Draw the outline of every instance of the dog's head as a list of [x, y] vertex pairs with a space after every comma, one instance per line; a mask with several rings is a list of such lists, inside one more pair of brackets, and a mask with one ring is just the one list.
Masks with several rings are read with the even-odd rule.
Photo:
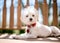
[[29, 7], [31, 6], [28, 7], [23, 9], [21, 13], [21, 20], [24, 24], [29, 25], [37, 22], [38, 18], [38, 11], [33, 7]]

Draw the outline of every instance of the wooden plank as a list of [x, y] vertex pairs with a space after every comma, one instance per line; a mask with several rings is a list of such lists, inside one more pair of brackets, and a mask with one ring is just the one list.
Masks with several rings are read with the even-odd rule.
[[57, 0], [53, 0], [53, 25], [56, 26], [58, 25], [58, 19], [57, 8]]
[[44, 0], [42, 7], [42, 11], [43, 17], [43, 24], [48, 25], [48, 6], [46, 0]]
[[13, 0], [10, 1], [12, 1], [10, 9], [10, 28], [12, 29], [14, 25], [14, 11]]
[[4, 0], [4, 2], [3, 13], [2, 24], [2, 28], [5, 28], [6, 26], [6, 0]]
[[17, 11], [17, 28], [20, 29], [21, 27], [21, 19], [20, 21], [21, 13], [21, 9], [22, 5], [21, 4], [21, 0], [18, 0], [18, 4]]
[[38, 10], [39, 5], [38, 4], [38, 0], [35, 0], [35, 6], [34, 7]]

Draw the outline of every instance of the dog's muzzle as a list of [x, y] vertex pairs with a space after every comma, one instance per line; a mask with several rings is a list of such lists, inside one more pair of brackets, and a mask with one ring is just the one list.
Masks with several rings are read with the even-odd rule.
[[34, 19], [31, 18], [28, 20], [32, 21]]

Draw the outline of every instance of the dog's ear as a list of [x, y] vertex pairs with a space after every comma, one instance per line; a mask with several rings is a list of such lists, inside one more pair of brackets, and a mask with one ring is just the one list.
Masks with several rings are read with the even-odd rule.
[[39, 15], [38, 10], [37, 13], [37, 20], [38, 22]]
[[22, 9], [21, 12], [21, 18], [20, 16], [21, 23], [24, 15], [24, 9]]
[[26, 8], [23, 8], [21, 11], [21, 17], [20, 18], [21, 22], [23, 22], [24, 24], [25, 19], [24, 19], [27, 11]]
[[39, 15], [39, 14], [38, 10], [34, 8], [34, 11], [36, 15], [38, 21]]

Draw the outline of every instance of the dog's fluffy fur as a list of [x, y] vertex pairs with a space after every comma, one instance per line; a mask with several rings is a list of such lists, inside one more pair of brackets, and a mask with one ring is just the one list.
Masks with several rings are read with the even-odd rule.
[[[50, 27], [39, 23], [38, 20], [38, 11], [33, 7], [28, 6], [30, 7], [28, 7], [23, 10], [22, 10], [21, 14], [21, 18], [20, 18], [23, 23], [27, 25], [26, 32], [25, 33], [15, 37], [22, 38], [37, 38], [37, 36], [43, 37], [47, 37], [52, 35], [56, 36], [60, 35], [60, 31], [57, 27], [53, 26], [50, 26]], [[27, 26], [35, 23], [36, 25], [33, 27], [32, 25], [30, 28]], [[29, 33], [27, 33], [27, 29], [29, 29]], [[30, 20], [31, 17], [32, 20]]]

